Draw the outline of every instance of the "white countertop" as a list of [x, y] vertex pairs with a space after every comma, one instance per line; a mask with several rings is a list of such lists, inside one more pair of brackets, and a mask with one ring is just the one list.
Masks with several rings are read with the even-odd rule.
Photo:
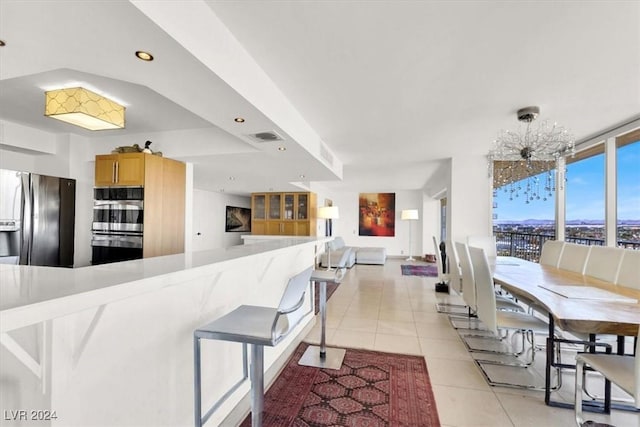
[[0, 332], [4, 332], [34, 323], [34, 317], [26, 314], [37, 310], [39, 319], [46, 318], [51, 319], [82, 310], [170, 286], [178, 282], [177, 274], [180, 273], [180, 281], [203, 274], [198, 268], [228, 262], [249, 256], [307, 243], [324, 241], [325, 237], [291, 237], [262, 242], [249, 245], [240, 245], [222, 249], [201, 251], [71, 269], [63, 268], [13, 265], [0, 264]]

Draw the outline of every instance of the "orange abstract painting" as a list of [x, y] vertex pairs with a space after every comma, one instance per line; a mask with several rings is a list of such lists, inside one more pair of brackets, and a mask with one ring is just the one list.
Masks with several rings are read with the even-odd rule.
[[391, 237], [395, 235], [395, 193], [359, 193], [359, 236], [378, 236]]

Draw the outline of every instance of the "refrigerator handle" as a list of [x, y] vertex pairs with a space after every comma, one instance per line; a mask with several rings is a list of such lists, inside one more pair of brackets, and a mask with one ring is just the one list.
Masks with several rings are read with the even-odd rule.
[[30, 257], [32, 240], [33, 224], [32, 218], [33, 214], [32, 207], [32, 192], [30, 174], [26, 173], [21, 173], [22, 189], [22, 216], [21, 247], [19, 265], [30, 265]]

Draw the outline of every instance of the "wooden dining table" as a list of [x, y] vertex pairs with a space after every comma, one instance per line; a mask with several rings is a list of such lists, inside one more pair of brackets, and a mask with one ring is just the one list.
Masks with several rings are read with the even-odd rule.
[[[492, 261], [495, 283], [517, 297], [548, 313], [549, 329], [547, 340], [547, 353], [545, 375], [545, 403], [552, 406], [574, 406], [551, 401], [551, 370], [554, 365], [554, 356], [555, 346], [562, 342], [556, 336], [556, 326], [569, 333], [590, 334], [590, 342], [595, 341], [595, 334], [609, 334], [618, 336], [616, 353], [624, 354], [624, 336], [638, 337], [640, 322], [640, 290], [620, 286], [596, 278], [573, 272], [512, 257], [498, 257]], [[610, 386], [607, 387], [603, 411], [610, 412]]]

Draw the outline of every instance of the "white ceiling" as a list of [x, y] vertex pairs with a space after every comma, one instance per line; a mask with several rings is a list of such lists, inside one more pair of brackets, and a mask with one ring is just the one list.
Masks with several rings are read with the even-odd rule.
[[[0, 118], [50, 131], [92, 134], [41, 116], [44, 86], [79, 81], [127, 103], [127, 129], [118, 131], [126, 145], [139, 137], [143, 145], [146, 135], [180, 129], [208, 129], [216, 138], [205, 151], [184, 151], [168, 142], [157, 149], [194, 163], [196, 187], [240, 194], [271, 189], [288, 190], [295, 181], [322, 182], [326, 187], [366, 191], [421, 189], [444, 159], [467, 154], [486, 154], [500, 128], [517, 128], [516, 110], [527, 105], [541, 106], [541, 116], [568, 127], [578, 140], [640, 116], [640, 2], [616, 1], [496, 2], [388, 1], [215, 1], [165, 2], [165, 7], [211, 11], [211, 28], [226, 26], [240, 48], [246, 51], [300, 116], [294, 118], [307, 124], [343, 165], [343, 172], [330, 168], [306, 142], [292, 137], [287, 123], [244, 95], [237, 82], [234, 87], [214, 72], [210, 63], [186, 48], [191, 22], [180, 22], [180, 32], [168, 30], [171, 36], [145, 14], [144, 2], [106, 1], [0, 1], [0, 38], [7, 43], [0, 50]], [[274, 143], [256, 144], [246, 134], [273, 129], [285, 137], [287, 152], [276, 152]], [[139, 49], [150, 50], [157, 60], [143, 64], [132, 55]], [[207, 37], [194, 23], [191, 38]], [[240, 114], [248, 120], [240, 126], [231, 120]]]

